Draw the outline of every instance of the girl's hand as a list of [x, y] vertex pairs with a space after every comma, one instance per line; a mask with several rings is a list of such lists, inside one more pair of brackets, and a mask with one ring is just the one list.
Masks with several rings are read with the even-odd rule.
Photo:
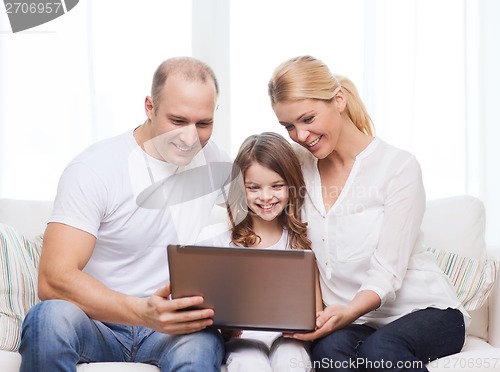
[[224, 341], [228, 341], [232, 338], [237, 338], [241, 336], [242, 335], [242, 331], [240, 330], [220, 330], [220, 332], [224, 340]]

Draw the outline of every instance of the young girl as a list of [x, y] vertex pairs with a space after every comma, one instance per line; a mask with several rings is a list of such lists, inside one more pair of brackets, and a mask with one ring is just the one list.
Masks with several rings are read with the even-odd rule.
[[[299, 162], [290, 144], [279, 134], [267, 132], [248, 137], [241, 146], [233, 166], [233, 180], [239, 178], [241, 182], [233, 182], [229, 188], [227, 213], [232, 227], [229, 231], [212, 239], [211, 244], [223, 246], [250, 247], [277, 249], [310, 249], [310, 241], [307, 237], [307, 224], [301, 221], [301, 212], [304, 196], [304, 181]], [[232, 334], [232, 338], [226, 344], [226, 365], [229, 372], [238, 371], [309, 371], [311, 365], [306, 342], [283, 337], [279, 332], [245, 331]], [[317, 283], [316, 296], [317, 313], [322, 310], [322, 300]]]

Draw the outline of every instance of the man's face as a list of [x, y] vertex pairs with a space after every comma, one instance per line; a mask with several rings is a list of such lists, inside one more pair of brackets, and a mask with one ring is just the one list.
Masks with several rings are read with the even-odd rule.
[[146, 152], [158, 159], [181, 166], [188, 164], [193, 158], [206, 144], [210, 138], [213, 130], [213, 121], [217, 96], [214, 82], [210, 80], [204, 83], [200, 81], [190, 81], [178, 74], [168, 76], [159, 98], [160, 102], [153, 102], [150, 97], [146, 97], [146, 112], [151, 123], [151, 139], [143, 143]]

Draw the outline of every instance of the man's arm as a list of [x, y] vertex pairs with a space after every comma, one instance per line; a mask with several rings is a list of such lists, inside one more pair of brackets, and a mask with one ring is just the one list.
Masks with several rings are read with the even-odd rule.
[[80, 307], [88, 316], [96, 320], [122, 324], [146, 326], [163, 333], [178, 334], [196, 332], [212, 324], [213, 310], [209, 309], [176, 312], [177, 310], [191, 306], [199, 305], [204, 301], [200, 296], [169, 300], [170, 290], [169, 284], [148, 298], [138, 298], [113, 291], [91, 276], [82, 271], [91, 256], [97, 239], [91, 234], [61, 223], [49, 223], [45, 232], [38, 279], [40, 300], [63, 299], [73, 303]]

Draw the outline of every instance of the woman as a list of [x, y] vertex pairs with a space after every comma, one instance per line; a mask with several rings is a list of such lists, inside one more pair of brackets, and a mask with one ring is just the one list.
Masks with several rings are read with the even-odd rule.
[[317, 329], [312, 333], [291, 335], [296, 339], [313, 340], [312, 355], [316, 370], [356, 370], [427, 371], [425, 365], [428, 361], [461, 351], [469, 317], [457, 299], [452, 285], [419, 241], [420, 227], [425, 208], [425, 196], [420, 167], [414, 156], [405, 151], [393, 147], [374, 136], [372, 122], [353, 83], [344, 77], [333, 75], [325, 64], [311, 56], [301, 56], [284, 62], [275, 71], [269, 82], [269, 92], [273, 110], [293, 141], [300, 145], [297, 150], [303, 169], [308, 194], [304, 207], [308, 231], [317, 260], [325, 309], [317, 319]]

